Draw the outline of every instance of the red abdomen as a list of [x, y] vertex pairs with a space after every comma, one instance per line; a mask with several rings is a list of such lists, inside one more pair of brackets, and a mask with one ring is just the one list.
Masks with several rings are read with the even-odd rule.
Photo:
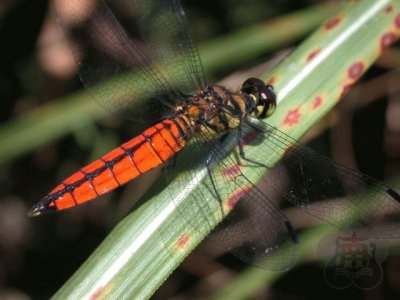
[[185, 138], [187, 131], [180, 124], [178, 120], [171, 119], [167, 119], [149, 128], [139, 135], [78, 171], [60, 184], [30, 210], [30, 215], [36, 216], [48, 211], [60, 210], [76, 206], [93, 199], [118, 187], [146, 172], [158, 166], [172, 157], [185, 146], [186, 142]]

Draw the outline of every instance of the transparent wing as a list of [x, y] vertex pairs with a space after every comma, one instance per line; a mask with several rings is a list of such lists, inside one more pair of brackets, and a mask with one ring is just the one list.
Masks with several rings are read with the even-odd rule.
[[[304, 146], [277, 129], [263, 122], [250, 119], [242, 122], [241, 131], [245, 144], [244, 148], [245, 158], [227, 155], [238, 143], [238, 134], [232, 134], [222, 141], [210, 141], [207, 133], [180, 153], [175, 162], [175, 171], [168, 169], [168, 179], [177, 178], [168, 185], [174, 196], [178, 190], [180, 197], [172, 196], [173, 202], [185, 217], [191, 227], [205, 235], [211, 232], [210, 239], [245, 262], [264, 268], [275, 270], [284, 270], [292, 265], [296, 257], [297, 242], [296, 236], [287, 219], [276, 204], [283, 199], [344, 231], [354, 231], [364, 236], [376, 238], [396, 238], [400, 236], [400, 195], [382, 183], [354, 170], [344, 167]], [[252, 182], [253, 178], [262, 178], [255, 186]], [[287, 154], [275, 165], [275, 160], [283, 154]], [[180, 201], [189, 195], [193, 201]], [[195, 165], [199, 157], [206, 157]], [[200, 182], [206, 176], [208, 180]], [[251, 168], [242, 168], [246, 165]]]
[[162, 114], [172, 106], [182, 93], [172, 86], [161, 69], [156, 67], [157, 63], [151, 55], [151, 51], [142, 43], [130, 37], [107, 6], [103, 1], [82, 1], [74, 0], [61, 2], [54, 0], [54, 6], [59, 21], [71, 43], [79, 74], [82, 81], [92, 94], [97, 102], [110, 111], [118, 113], [128, 118], [139, 121], [147, 121], [161, 118]]
[[191, 35], [185, 13], [179, 0], [150, 0], [146, 1], [134, 0], [134, 8], [138, 16], [138, 25], [142, 35], [147, 44], [158, 61], [162, 63], [170, 80], [186, 93], [190, 93], [207, 85], [199, 54]]
[[[192, 228], [200, 232], [215, 244], [230, 252], [246, 263], [272, 270], [285, 270], [292, 266], [297, 256], [297, 237], [288, 220], [277, 206], [256, 186], [242, 173], [238, 165], [227, 163], [225, 159], [227, 154], [221, 141], [210, 141], [206, 139], [193, 143], [181, 152], [175, 161], [173, 169], [167, 169], [167, 177], [170, 181], [169, 188], [175, 205], [185, 218]], [[197, 184], [203, 176], [209, 179], [201, 184]], [[198, 161], [198, 157], [206, 157], [194, 166], [193, 162]], [[191, 197], [191, 201], [180, 201], [189, 196]], [[178, 190], [180, 197], [176, 196]]]
[[[247, 134], [243, 139], [249, 143], [244, 148], [246, 160], [242, 161], [254, 166], [253, 171], [261, 175], [272, 169], [262, 180], [261, 184], [276, 193], [294, 205], [303, 209], [312, 215], [324, 220], [341, 229], [349, 229], [358, 231], [362, 234], [375, 238], [395, 238], [400, 237], [400, 194], [376, 180], [362, 173], [339, 164], [300, 144], [295, 140], [277, 129], [263, 122], [256, 120], [249, 120], [252, 122], [243, 122], [242, 130]], [[284, 156], [274, 167], [272, 162], [284, 152]]]

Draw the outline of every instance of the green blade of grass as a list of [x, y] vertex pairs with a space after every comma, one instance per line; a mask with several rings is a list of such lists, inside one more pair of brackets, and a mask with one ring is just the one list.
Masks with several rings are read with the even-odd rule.
[[[400, 32], [399, 27], [400, 1], [378, 0], [367, 0], [347, 4], [336, 16], [332, 16], [328, 21], [281, 64], [264, 77], [274, 81], [280, 100], [277, 110], [269, 123], [290, 134], [295, 138], [299, 138], [333, 106], [350, 85], [354, 84], [388, 44], [396, 39]], [[110, 298], [115, 299], [148, 299], [179, 264], [205, 237], [205, 233], [212, 229], [219, 222], [203, 224], [200, 216], [193, 215], [191, 210], [193, 199], [190, 192], [182, 198], [182, 193], [178, 190], [162, 190], [160, 184], [157, 189], [152, 191], [153, 197], [125, 218], [112, 232], [84, 264], [55, 295], [54, 299]], [[188, 182], [184, 189], [194, 192], [207, 176], [206, 170], [199, 168], [197, 181]], [[220, 207], [214, 204], [213, 194], [204, 194], [202, 201], [219, 212]], [[262, 145], [253, 145], [254, 150], [263, 153]], [[170, 198], [178, 198], [179, 211]], [[255, 173], [251, 179], [255, 182], [259, 179]], [[283, 154], [277, 151], [276, 161]], [[191, 217], [192, 226], [188, 225], [187, 219]], [[195, 225], [202, 230], [194, 230]]]

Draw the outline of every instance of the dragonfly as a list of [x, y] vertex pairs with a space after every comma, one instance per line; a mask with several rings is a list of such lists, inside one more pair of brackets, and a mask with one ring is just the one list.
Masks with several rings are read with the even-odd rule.
[[[195, 203], [192, 207], [195, 214], [212, 223], [214, 217], [201, 202], [207, 191], [211, 191], [214, 201], [219, 204], [224, 218], [208, 238], [245, 262], [272, 270], [285, 270], [294, 263], [298, 241], [296, 233], [275, 199], [283, 199], [311, 214], [341, 229], [345, 228], [343, 219], [356, 228], [364, 229], [369, 236], [380, 238], [397, 238], [400, 234], [400, 196], [395, 190], [368, 176], [339, 164], [315, 152], [264, 121], [275, 111], [277, 97], [273, 87], [256, 78], [247, 79], [237, 92], [222, 86], [209, 84], [206, 79], [199, 54], [189, 29], [187, 18], [179, 0], [161, 0], [131, 1], [136, 16], [137, 26], [144, 42], [132, 38], [103, 1], [90, 2], [92, 6], [91, 16], [82, 25], [67, 16], [77, 8], [80, 1], [70, 0], [63, 13], [58, 13], [60, 22], [72, 41], [77, 41], [85, 51], [78, 48], [74, 53], [80, 78], [98, 103], [110, 111], [137, 122], [153, 122], [151, 126], [135, 137], [81, 169], [63, 181], [33, 207], [29, 212], [29, 216], [38, 216], [48, 212], [61, 211], [90, 201], [121, 186], [160, 165], [171, 162], [171, 166], [166, 167], [168, 189], [186, 195], [193, 192], [186, 187], [195, 182], [200, 168], [185, 167], [184, 177], [174, 181], [179, 168], [186, 162], [195, 162], [206, 171], [210, 184], [206, 187], [197, 186]], [[255, 184], [250, 178], [250, 171], [262, 175], [261, 184]], [[227, 199], [234, 200], [230, 211], [223, 210], [222, 203]], [[278, 150], [286, 153], [276, 164], [271, 162]], [[198, 231], [203, 230], [191, 222], [190, 217], [186, 217], [188, 224]], [[171, 196], [177, 209], [181, 209], [177, 199]], [[112, 84], [99, 84], [111, 78]], [[241, 164], [250, 164], [251, 168], [244, 169]], [[258, 151], [256, 145], [262, 145], [263, 152]], [[239, 154], [231, 157], [232, 148]]]

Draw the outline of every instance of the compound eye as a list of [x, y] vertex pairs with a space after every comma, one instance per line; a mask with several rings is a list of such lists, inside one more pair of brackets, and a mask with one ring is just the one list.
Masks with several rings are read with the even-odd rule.
[[265, 85], [263, 81], [257, 78], [249, 78], [242, 84], [241, 91], [243, 93], [249, 94], [255, 96], [258, 100], [259, 98], [259, 94], [258, 94], [261, 87], [265, 86]]
[[241, 93], [246, 93], [252, 96], [256, 99], [255, 108], [255, 113], [257, 117], [262, 118], [270, 116], [275, 111], [276, 105], [276, 96], [274, 91], [272, 85], [266, 85], [262, 80], [255, 78], [248, 78], [243, 84], [241, 88]]
[[264, 117], [268, 117], [272, 115], [275, 110], [276, 106], [276, 95], [273, 89], [272, 85], [265, 85], [261, 92], [260, 93], [260, 101], [262, 101], [265, 107], [264, 110]]

